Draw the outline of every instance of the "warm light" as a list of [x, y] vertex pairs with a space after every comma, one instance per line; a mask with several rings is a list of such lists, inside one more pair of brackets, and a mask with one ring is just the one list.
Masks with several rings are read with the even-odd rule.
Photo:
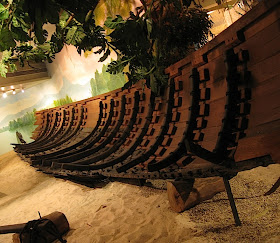
[[44, 108], [45, 107], [47, 107], [48, 108], [53, 106], [53, 101], [55, 100], [54, 97], [52, 97], [48, 98], [45, 102]]
[[14, 89], [12, 93], [15, 95], [16, 93], [16, 91]]
[[24, 93], [25, 92], [24, 89], [21, 89], [21, 92]]
[[1, 87], [1, 90], [4, 91], [6, 89], [3, 87]]
[[6, 92], [4, 93], [3, 94], [3, 98], [6, 98], [7, 96]]
[[14, 86], [10, 86], [12, 90], [13, 88], [14, 90]]

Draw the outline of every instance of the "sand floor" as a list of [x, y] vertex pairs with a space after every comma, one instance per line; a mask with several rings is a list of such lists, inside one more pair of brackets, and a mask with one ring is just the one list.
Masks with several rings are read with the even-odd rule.
[[[177, 242], [280, 242], [280, 188], [274, 193], [268, 196], [262, 196], [280, 176], [280, 165], [271, 165], [265, 168], [259, 168], [241, 173], [230, 181], [242, 223], [242, 227], [235, 227], [228, 200], [225, 192], [217, 194], [213, 199], [208, 200], [189, 210], [179, 214], [172, 211], [169, 206], [166, 191], [147, 187], [142, 187], [116, 182], [111, 182], [101, 188], [91, 188], [68, 181], [54, 178], [37, 171], [24, 162], [12, 151], [0, 156], [0, 225], [21, 223], [38, 218], [38, 210], [43, 216], [55, 211], [60, 211], [65, 214], [70, 224], [71, 229], [65, 237], [69, 243], [118, 242], [135, 242], [139, 243], [154, 242], [166, 243]], [[0, 235], [0, 243], [7, 243], [12, 242], [12, 234]]]

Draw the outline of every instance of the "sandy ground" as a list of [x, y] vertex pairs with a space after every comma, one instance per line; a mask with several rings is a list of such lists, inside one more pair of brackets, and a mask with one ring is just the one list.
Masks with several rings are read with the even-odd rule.
[[[253, 170], [241, 173], [231, 181], [232, 188], [243, 226], [235, 227], [228, 200], [225, 192], [217, 194], [213, 199], [206, 201], [188, 211], [179, 214], [172, 211], [169, 206], [166, 191], [147, 187], [142, 187], [116, 182], [110, 182], [102, 188], [91, 188], [60, 179], [56, 179], [37, 171], [18, 158], [13, 151], [0, 156], [0, 225], [19, 223], [38, 218], [38, 210], [43, 216], [55, 211], [61, 211], [67, 216], [71, 229], [65, 237], [69, 243], [118, 242], [158, 242], [162, 243], [181, 242], [280, 242], [280, 187], [274, 194], [267, 196], [262, 196], [272, 185], [280, 175], [280, 165], [271, 165], [266, 168], [257, 168]], [[12, 242], [12, 234], [0, 235], [0, 243], [6, 243]]]

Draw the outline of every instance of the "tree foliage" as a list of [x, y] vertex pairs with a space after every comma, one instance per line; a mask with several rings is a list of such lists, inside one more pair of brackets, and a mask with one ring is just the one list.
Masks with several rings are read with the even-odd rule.
[[72, 98], [67, 95], [66, 94], [65, 98], [58, 99], [53, 101], [53, 106], [56, 107], [71, 103], [75, 102], [74, 101]]
[[[198, 4], [190, 5], [194, 0], [141, 0], [142, 6], [137, 8], [135, 13], [131, 12], [129, 17], [125, 18], [120, 15], [109, 16], [102, 27], [95, 24], [94, 12], [99, 0], [87, 0], [83, 1], [73, 0], [7, 0], [0, 3], [0, 51], [6, 52], [0, 63], [2, 77], [7, 71], [7, 67], [14, 71], [16, 60], [23, 66], [25, 61], [52, 61], [56, 53], [60, 52], [65, 44], [74, 45], [80, 54], [83, 51], [89, 51], [98, 46], [96, 53], [102, 54], [101, 62], [107, 59], [113, 51], [117, 53], [117, 60], [111, 62], [107, 70], [112, 74], [125, 73], [129, 81], [128, 85], [134, 83], [140, 79], [145, 79], [155, 92], [158, 92], [158, 88], [166, 83], [167, 79], [163, 72], [165, 68], [185, 56], [195, 43], [201, 45], [205, 43], [212, 23], [209, 19], [207, 14]], [[51, 35], [43, 28], [46, 23], [54, 24], [56, 28], [55, 32]], [[106, 6], [108, 10], [111, 3], [112, 7], [116, 1], [109, 0]], [[131, 4], [131, 0], [121, 0], [126, 2]], [[109, 29], [106, 36], [104, 28]], [[129, 71], [124, 71], [126, 66]], [[117, 12], [111, 11], [113, 15]]]
[[0, 128], [0, 133], [2, 133], [8, 131], [9, 131], [9, 126], [4, 127]]
[[125, 78], [124, 74], [121, 72], [117, 74], [111, 74], [106, 71], [108, 67], [108, 66], [103, 64], [102, 71], [100, 74], [96, 69], [95, 76], [95, 77], [90, 80], [91, 89], [91, 93], [93, 97], [94, 96], [108, 92], [119, 88], [123, 87], [126, 81]]
[[35, 123], [36, 119], [35, 115], [36, 109], [32, 109], [34, 110], [32, 112], [28, 112], [24, 115], [22, 117], [18, 118], [15, 120], [10, 121], [8, 127], [9, 127], [9, 131], [15, 131], [21, 128], [26, 126], [33, 125]]
[[[106, 41], [103, 28], [95, 25], [93, 11], [97, 4], [98, 0], [93, 1], [89, 0], [81, 1], [73, 0], [69, 1], [61, 0], [8, 0], [0, 2], [0, 52], [6, 52], [0, 63], [2, 77], [8, 72], [8, 67], [14, 71], [15, 63], [19, 62], [20, 65], [24, 65], [24, 61], [32, 61], [39, 62], [46, 61], [51, 62], [56, 53], [60, 52], [65, 44], [76, 46], [79, 53], [83, 50], [86, 51], [98, 46], [103, 51], [107, 51]], [[56, 25], [56, 30], [51, 36], [44, 27], [47, 23]]]
[[190, 8], [191, 1], [167, 0], [156, 0], [147, 2], [142, 0], [142, 7], [138, 8], [136, 14], [131, 12], [130, 17], [124, 20], [120, 15], [113, 19], [109, 18], [105, 21], [105, 26], [113, 30], [110, 35], [111, 43], [118, 51], [118, 59], [110, 64], [108, 70], [111, 73], [117, 73], [123, 71], [125, 66], [129, 64], [129, 72], [126, 73], [133, 84], [140, 79], [146, 79], [154, 91], [158, 92], [158, 88], [165, 84], [167, 80], [164, 74], [164, 69], [184, 57], [193, 47], [194, 43], [201, 45], [206, 43], [212, 23], [207, 14], [200, 6], [195, 4], [195, 8]]

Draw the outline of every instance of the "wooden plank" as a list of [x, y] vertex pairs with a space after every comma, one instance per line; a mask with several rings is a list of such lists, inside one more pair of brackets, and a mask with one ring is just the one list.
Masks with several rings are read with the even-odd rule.
[[[250, 11], [243, 16], [237, 21], [230, 26], [230, 28], [227, 28], [216, 37], [204, 46], [198, 50], [196, 51], [196, 55], [201, 55], [206, 54], [209, 52], [221, 43], [225, 42], [225, 40], [230, 38], [234, 35], [239, 31], [245, 29], [247, 25], [252, 25], [250, 24], [256, 22], [256, 20], [269, 12], [270, 12], [274, 11], [277, 5], [279, 6], [279, 0], [272, 0], [270, 1], [263, 1], [261, 2], [255, 7]], [[279, 8], [277, 6], [276, 15], [280, 16], [279, 12]]]
[[262, 135], [246, 138], [239, 140], [237, 150], [235, 154], [235, 159], [236, 161], [240, 161], [254, 158], [259, 157], [266, 155], [271, 155], [272, 158], [275, 163], [280, 163], [280, 152], [279, 148], [280, 140], [280, 130], [276, 131], [273, 131], [273, 132]]
[[[258, 18], [254, 23], [248, 25], [244, 31], [245, 39], [246, 37], [246, 42], [251, 38], [263, 31], [265, 29], [269, 29], [269, 26], [278, 22], [279, 23], [280, 6], [279, 3], [277, 7], [276, 5], [274, 11], [265, 13], [262, 17]], [[272, 32], [271, 31], [270, 35], [276, 34]], [[279, 27], [278, 25], [278, 29], [279, 31]]]
[[209, 88], [210, 88], [210, 97], [209, 104], [217, 102], [222, 99], [225, 99], [226, 94], [227, 90], [227, 82], [225, 78], [224, 79], [219, 79], [221, 80], [214, 82], [216, 83], [208, 84], [208, 81], [206, 87]]
[[278, 119], [276, 120], [270, 121], [266, 123], [262, 123], [261, 125], [257, 126], [250, 126], [250, 119], [249, 122], [249, 127], [246, 131], [245, 129], [246, 137], [250, 137], [257, 136], [265, 134], [270, 133], [273, 131], [277, 131], [280, 130], [280, 119]]
[[204, 65], [197, 69], [199, 70], [200, 76], [203, 76], [203, 69], [207, 68], [209, 71], [210, 80], [206, 82], [206, 86], [209, 87], [213, 84], [217, 85], [218, 86], [222, 79], [223, 80], [224, 80], [226, 76], [226, 67], [224, 61], [224, 57], [222, 56], [220, 56], [214, 59], [210, 62]]
[[249, 71], [250, 71], [252, 76], [250, 84], [251, 86], [255, 87], [261, 83], [268, 80], [273, 78], [279, 75], [280, 71], [279, 69], [280, 57], [280, 53], [277, 54], [266, 59], [250, 68]]
[[280, 75], [278, 75], [256, 87], [252, 89], [252, 95], [253, 99], [248, 102], [251, 104], [251, 110], [249, 116], [248, 115], [249, 121], [249, 129], [256, 126], [259, 126], [275, 120], [280, 119], [280, 98], [279, 100], [280, 90], [279, 82], [280, 80]]
[[248, 50], [249, 52], [249, 60], [247, 64], [249, 69], [254, 69], [254, 65], [270, 57], [275, 55], [280, 52], [280, 20], [278, 20], [278, 21], [272, 24], [265, 29], [255, 35], [234, 49], [237, 54], [240, 50]]

